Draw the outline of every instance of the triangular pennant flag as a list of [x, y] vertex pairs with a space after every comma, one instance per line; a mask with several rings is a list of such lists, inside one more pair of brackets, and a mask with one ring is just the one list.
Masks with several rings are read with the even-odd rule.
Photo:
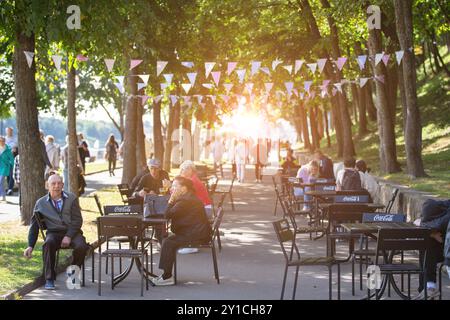
[[295, 60], [294, 73], [295, 74], [300, 70], [304, 62], [304, 60]]
[[323, 80], [322, 88], [323, 86], [323, 88], [327, 88], [328, 84], [329, 86], [330, 80]]
[[368, 82], [369, 78], [360, 78], [359, 81], [360, 88], [363, 88], [367, 82]]
[[214, 87], [213, 84], [209, 83], [206, 83], [202, 84], [202, 86], [208, 89], [212, 89]]
[[169, 85], [166, 83], [162, 83], [160, 84], [161, 90], [162, 91], [164, 91]]
[[187, 84], [183, 84], [181, 85], [186, 94], [188, 94], [192, 86], [193, 85], [189, 83]]
[[178, 99], [178, 96], [174, 95], [170, 95], [170, 98], [172, 106], [173, 106], [177, 103]]
[[270, 69], [267, 67], [261, 67], [260, 70], [270, 76]]
[[191, 68], [195, 65], [194, 64], [193, 62], [183, 62], [181, 63], [184, 67]]
[[214, 67], [216, 63], [214, 62], [205, 62], [205, 78], [209, 78], [208, 77], [210, 73]]
[[309, 92], [310, 90], [311, 84], [312, 86], [312, 81], [305, 81], [304, 84], [304, 88], [306, 92]]
[[216, 102], [216, 96], [215, 95], [211, 95], [209, 96], [212, 101], [212, 102], [215, 106]]
[[125, 76], [115, 76], [115, 77], [119, 82], [120, 83], [123, 85], [124, 83]]
[[137, 66], [141, 63], [142, 63], [143, 60], [131, 60], [130, 62], [130, 66], [129, 70], [131, 70]]
[[220, 78], [221, 76], [221, 72], [219, 71], [215, 71], [217, 72], [212, 72], [211, 74], [215, 83], [218, 88], [219, 85]]
[[269, 94], [273, 87], [273, 83], [265, 83], [265, 85], [266, 93]]
[[228, 103], [230, 98], [228, 95], [220, 95], [221, 99], [226, 103]]
[[313, 74], [315, 73], [317, 67], [317, 63], [309, 63], [311, 64], [307, 64], [307, 65], [310, 69]]
[[390, 56], [389, 54], [384, 54], [382, 58], [382, 60], [386, 67], [388, 64], [388, 63]]
[[163, 74], [163, 75], [165, 79], [167, 84], [170, 86], [172, 82], [173, 78], [173, 74]]
[[225, 83], [227, 84], [224, 84], [225, 89], [227, 93], [228, 94], [229, 94], [231, 89], [232, 89], [233, 85], [234, 84], [229, 83]]
[[342, 88], [342, 83], [335, 83], [334, 85], [339, 92], [342, 93], [343, 93]]
[[200, 104], [202, 104], [203, 96], [201, 95], [196, 95], [198, 102], [198, 104], [202, 105]]
[[357, 57], [357, 60], [360, 70], [363, 70], [365, 68], [365, 64], [367, 59], [367, 55], [361, 55]]
[[375, 66], [377, 66], [381, 61], [384, 55], [384, 51], [383, 53], [379, 53], [375, 55]]
[[78, 54], [76, 58], [77, 60], [81, 62], [85, 62], [88, 61], [88, 58], [85, 56], [81, 54]]
[[337, 94], [337, 90], [338, 89], [334, 88], [332, 90], [332, 96], [335, 96]]
[[337, 69], [341, 71], [343, 67], [347, 60], [347, 58], [345, 57], [339, 57], [336, 62]]
[[328, 91], [325, 89], [323, 89], [320, 94], [321, 98], [325, 98], [328, 94]]
[[[324, 59], [319, 59], [317, 60], [317, 64], [319, 71], [319, 73], [322, 73], [326, 64], [327, 60], [326, 58], [322, 58]], [[314, 70], [313, 73], [315, 72]]]
[[251, 95], [252, 93], [253, 88], [254, 84], [252, 83], [246, 83], [245, 86], [249, 94]]
[[147, 84], [143, 83], [137, 83], [138, 89], [138, 91], [147, 86]]
[[183, 96], [183, 99], [186, 104], [188, 104], [190, 102], [191, 98], [191, 96]]
[[308, 92], [310, 98], [313, 99], [315, 97], [316, 93], [314, 90], [310, 92]]
[[194, 86], [196, 79], [197, 73], [187, 73], [187, 76], [189, 80], [192, 85], [193, 86]]
[[284, 69], [288, 71], [289, 74], [292, 74], [293, 66], [291, 65], [286, 65], [288, 66], [283, 66]]
[[375, 75], [375, 79], [384, 84], [384, 75], [379, 75], [381, 76]]
[[293, 82], [285, 82], [285, 86], [288, 93], [288, 96], [291, 96], [292, 92], [292, 91], [294, 84]]
[[396, 55], [396, 59], [399, 66], [401, 62], [404, 55], [404, 51], [400, 50], [401, 51], [396, 51], [395, 53]]
[[294, 89], [292, 90], [294, 94], [298, 97], [299, 95], [298, 90], [296, 89]]
[[305, 93], [304, 92], [300, 92], [299, 96], [301, 100], [302, 99], [303, 101]]
[[153, 103], [159, 103], [161, 100], [163, 96], [164, 95], [159, 95], [153, 98]]
[[115, 61], [115, 59], [104, 59], [104, 61], [106, 65], [108, 72], [111, 72], [113, 68]]
[[142, 98], [141, 103], [143, 105], [145, 105], [147, 101], [150, 97], [146, 95], [142, 95], [144, 96], [141, 96], [141, 100]]
[[273, 61], [272, 64], [272, 70], [275, 70], [277, 66], [281, 64], [282, 63], [284, 62], [282, 61], [277, 59]]
[[237, 62], [228, 62], [227, 69], [227, 75], [229, 75], [233, 72], [237, 65]]
[[114, 83], [114, 84], [119, 90], [122, 95], [124, 92], [124, 88], [122, 83]]
[[59, 55], [52, 55], [52, 59], [54, 63], [57, 70], [60, 71], [61, 69], [61, 65], [62, 59], [63, 57]]
[[142, 78], [142, 80], [146, 85], [148, 84], [149, 76], [150, 75], [141, 74], [143, 75], [138, 75], [141, 80]]
[[157, 76], [159, 76], [163, 71], [167, 65], [168, 63], [168, 61], [157, 61]]
[[261, 61], [252, 61], [251, 66], [251, 76], [254, 76], [259, 70], [261, 66]]
[[238, 73], [239, 82], [242, 83], [243, 83], [245, 77], [246, 71], [246, 69], [240, 69], [236, 70], [237, 75]]
[[33, 62], [34, 52], [26, 51], [24, 51], [24, 53], [26, 57], [27, 63], [29, 67], [30, 69]]

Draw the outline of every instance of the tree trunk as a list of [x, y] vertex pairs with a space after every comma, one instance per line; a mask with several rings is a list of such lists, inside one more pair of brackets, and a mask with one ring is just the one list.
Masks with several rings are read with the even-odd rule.
[[342, 159], [343, 155], [343, 143], [342, 124], [340, 114], [338, 106], [338, 100], [336, 96], [331, 99], [331, 108], [332, 118], [336, 135], [337, 147], [337, 157]]
[[405, 52], [403, 60], [403, 74], [405, 94], [406, 95], [407, 113], [405, 136], [405, 143], [407, 162], [407, 173], [413, 177], [421, 177], [426, 176], [421, 155], [422, 147], [422, 128], [421, 124], [420, 113], [417, 102], [416, 83], [416, 78], [415, 59], [414, 52], [407, 49], [413, 46], [413, 35], [412, 12], [412, 0], [394, 0], [397, 30], [401, 47]]
[[122, 183], [127, 183], [129, 184], [136, 175], [137, 171], [136, 165], [137, 161], [136, 162], [137, 128], [137, 113], [136, 104], [138, 99], [135, 97], [133, 97], [137, 95], [137, 85], [136, 87], [137, 80], [135, 76], [130, 76], [132, 77], [128, 77], [128, 84], [130, 97], [128, 98], [126, 111], [125, 128], [125, 134], [123, 152], [123, 168]]
[[329, 128], [328, 113], [325, 109], [323, 113], [324, 120], [325, 130], [327, 141], [327, 147], [330, 148], [331, 146], [331, 141], [329, 132]]
[[317, 123], [319, 140], [319, 146], [318, 146], [320, 149], [320, 141], [324, 136], [324, 129], [323, 114], [321, 109], [316, 106], [315, 107], [315, 114]]
[[136, 142], [137, 140], [136, 149], [136, 164], [137, 172], [139, 172], [146, 164], [145, 136], [144, 132], [143, 119], [143, 115], [144, 109], [141, 102], [141, 99], [135, 98], [136, 111], [137, 115], [136, 116], [136, 125], [137, 123], [136, 131]]
[[358, 126], [358, 137], [362, 137], [368, 134], [367, 123], [366, 108], [366, 104], [367, 100], [365, 96], [365, 90], [364, 86], [363, 88], [358, 87], [357, 89], [356, 87], [356, 93], [358, 97], [358, 110], [359, 108], [358, 117], [359, 115], [358, 121], [359, 125]]
[[76, 71], [74, 67], [68, 66], [69, 70], [67, 74], [67, 111], [68, 133], [69, 139], [68, 162], [68, 166], [69, 174], [68, 172], [69, 182], [69, 191], [74, 194], [78, 196], [78, 188], [79, 190], [78, 178], [79, 170], [83, 168], [78, 168], [78, 159], [79, 155], [78, 146], [78, 142], [76, 128], [76, 109], [75, 105], [76, 101]]
[[293, 123], [297, 133], [297, 139], [299, 142], [303, 142], [302, 135], [302, 122], [299, 110], [299, 108], [295, 106], [293, 108]]
[[161, 161], [164, 159], [164, 144], [162, 132], [161, 115], [161, 101], [160, 101], [156, 103], [154, 101], [153, 106], [153, 128], [154, 150], [154, 154], [155, 158]]
[[385, 82], [385, 87], [387, 88], [388, 98], [389, 111], [390, 115], [389, 115], [392, 122], [392, 127], [393, 125], [395, 129], [396, 119], [397, 94], [398, 88], [398, 74], [396, 65], [394, 65], [390, 66], [392, 67], [386, 68], [386, 74], [387, 76]]
[[181, 130], [180, 132], [181, 108], [181, 102], [177, 102], [175, 106], [174, 125], [174, 126], [172, 134], [173, 138], [172, 143], [172, 150], [175, 150], [174, 151], [171, 157], [171, 167], [174, 168], [178, 168], [181, 163], [180, 161], [181, 157], [180, 150], [181, 152], [180, 143], [180, 138]]
[[404, 135], [405, 135], [406, 123], [407, 113], [407, 109], [406, 94], [404, 84], [403, 68], [401, 65], [398, 69], [398, 75], [399, 83], [400, 95], [402, 107], [402, 130]]
[[377, 110], [374, 103], [373, 98], [373, 96], [372, 83], [368, 82], [364, 88], [367, 106], [367, 110], [369, 119], [371, 121], [377, 121]]
[[[388, 93], [386, 85], [375, 79], [375, 81], [377, 96], [377, 116], [378, 130], [380, 141], [380, 146], [379, 150], [380, 154], [380, 168], [382, 173], [392, 173], [400, 171], [397, 160], [395, 134], [393, 123], [390, 115], [388, 99]], [[370, 55], [375, 56], [376, 53], [382, 52], [381, 37], [380, 30], [374, 29], [369, 31], [369, 49]], [[374, 75], [381, 76], [386, 80], [386, 69], [383, 63], [381, 61], [375, 68], [375, 63], [372, 59], [372, 66], [374, 71]]]
[[39, 131], [35, 75], [36, 69], [34, 62], [31, 69], [28, 67], [24, 51], [34, 52], [35, 48], [34, 32], [28, 37], [18, 28], [16, 32], [16, 44], [14, 48], [13, 62], [14, 80], [15, 88], [16, 118], [18, 133], [18, 145], [20, 153], [20, 163], [21, 215], [21, 223], [27, 225], [30, 223], [36, 201], [45, 194], [44, 181], [44, 172], [45, 164], [42, 156], [41, 143], [39, 136]]
[[312, 142], [312, 150], [318, 149], [319, 147], [319, 137], [317, 123], [316, 115], [316, 111], [314, 106], [310, 106], [309, 109], [309, 114], [311, 130]]
[[302, 100], [297, 106], [299, 114], [301, 119], [302, 125], [302, 131], [304, 146], [304, 148], [309, 150], [311, 149], [311, 145], [309, 135], [309, 129], [308, 129], [306, 113], [304, 106], [304, 102]]
[[175, 106], [170, 106], [169, 104], [169, 117], [167, 130], [166, 141], [164, 156], [164, 162], [163, 166], [164, 170], [168, 171], [169, 173], [171, 165], [172, 147], [173, 143], [172, 142], [172, 134], [174, 130], [176, 113], [175, 108]]

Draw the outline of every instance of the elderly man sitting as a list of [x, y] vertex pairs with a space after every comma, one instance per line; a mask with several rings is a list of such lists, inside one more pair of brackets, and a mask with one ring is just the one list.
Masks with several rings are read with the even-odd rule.
[[77, 197], [71, 193], [67, 193], [63, 191], [63, 180], [58, 174], [54, 174], [49, 177], [47, 182], [49, 193], [36, 201], [28, 237], [28, 248], [23, 252], [26, 258], [30, 259], [39, 234], [39, 227], [35, 215], [38, 214], [40, 219], [47, 229], [46, 238], [43, 247], [44, 268], [46, 281], [45, 289], [51, 290], [55, 289], [54, 279], [56, 279], [55, 264], [57, 250], [61, 248], [69, 248], [73, 249], [73, 264], [80, 266], [83, 264], [88, 246], [81, 230], [83, 221], [79, 204]]

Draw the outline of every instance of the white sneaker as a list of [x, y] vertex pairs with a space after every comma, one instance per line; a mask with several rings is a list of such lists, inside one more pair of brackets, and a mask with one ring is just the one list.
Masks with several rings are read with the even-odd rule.
[[[427, 291], [427, 300], [434, 300], [439, 298], [439, 290], [435, 288], [428, 288]], [[425, 296], [425, 290], [422, 290], [422, 292], [420, 292], [420, 294], [413, 298], [411, 299], [416, 300], [423, 300]]]
[[178, 253], [181, 254], [188, 254], [195, 253], [199, 252], [199, 249], [197, 248], [182, 248], [178, 250]]
[[175, 283], [174, 278], [173, 276], [167, 279], [163, 279], [162, 275], [153, 280], [152, 281], [155, 286], [165, 286], [174, 285]]

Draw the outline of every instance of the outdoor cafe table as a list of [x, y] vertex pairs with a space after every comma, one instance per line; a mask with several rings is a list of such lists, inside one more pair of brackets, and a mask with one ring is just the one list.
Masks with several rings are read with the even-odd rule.
[[[414, 224], [405, 222], [372, 222], [368, 223], [342, 223], [341, 226], [343, 228], [348, 232], [355, 235], [359, 234], [363, 235], [371, 235], [375, 237], [380, 229], [423, 229], [423, 227], [415, 226]], [[393, 275], [388, 275], [383, 278], [379, 294], [380, 298], [386, 289], [386, 285], [389, 283], [400, 297], [405, 300], [409, 299], [408, 295], [405, 295], [400, 289], [396, 283]], [[392, 263], [394, 252], [390, 252], [392, 253], [389, 255], [387, 263]], [[351, 242], [351, 248], [355, 247], [353, 244], [354, 240], [351, 236], [350, 240]], [[364, 300], [370, 298], [377, 293], [373, 293], [370, 297], [365, 296]]]

